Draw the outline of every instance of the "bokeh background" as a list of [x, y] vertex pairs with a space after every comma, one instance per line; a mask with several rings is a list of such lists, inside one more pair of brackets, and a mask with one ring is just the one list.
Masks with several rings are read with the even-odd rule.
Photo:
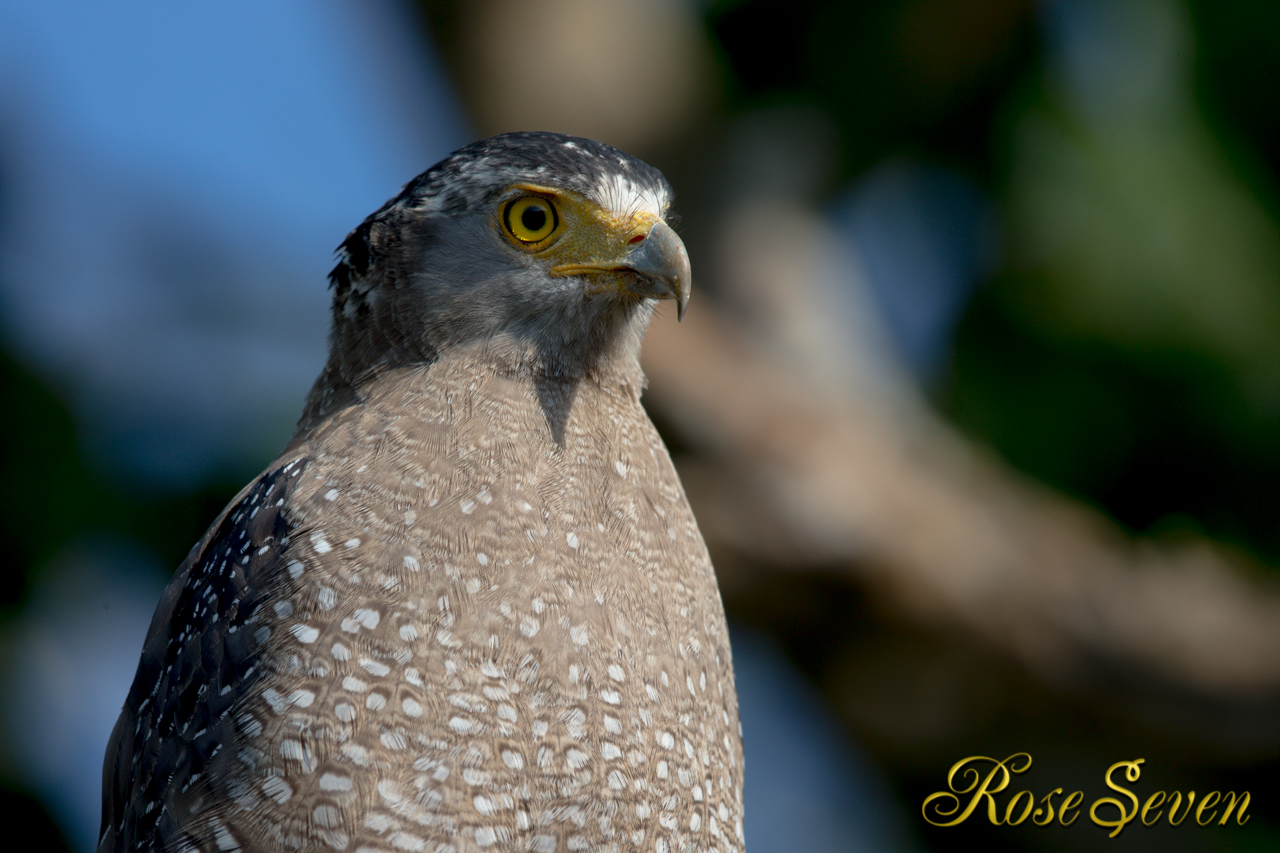
[[[7, 837], [29, 850], [92, 850], [97, 831], [101, 758], [160, 589], [217, 512], [282, 446], [323, 358], [332, 247], [406, 180], [469, 139], [521, 128], [600, 137], [662, 167], [675, 187], [698, 288], [684, 325], [660, 315], [646, 344], [647, 404], [672, 449], [716, 561], [733, 632], [747, 751], [748, 850], [932, 851], [975, 842], [990, 850], [1280, 850], [1280, 18], [1280, 5], [1262, 0], [543, 0], [330, 0], [177, 4], [151, 0], [0, 0], [0, 543], [0, 805]], [[1113, 841], [1085, 815], [1071, 827], [929, 827], [919, 809], [960, 757], [1023, 752], [1035, 763], [1013, 788], [1106, 795], [1102, 773], [1115, 761], [1146, 758], [1139, 790], [1251, 791], [1247, 825], [1131, 827]]]

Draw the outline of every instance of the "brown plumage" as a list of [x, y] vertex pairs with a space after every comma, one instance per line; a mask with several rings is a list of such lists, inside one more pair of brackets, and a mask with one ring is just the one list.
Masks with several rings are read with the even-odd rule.
[[547, 134], [510, 134], [468, 146], [417, 178], [346, 239], [336, 271], [331, 355], [288, 447], [217, 519], [171, 582], [153, 620], [135, 681], [107, 751], [101, 851], [145, 850], [736, 851], [743, 847], [740, 731], [724, 615], [707, 551], [666, 450], [640, 404], [639, 344], [656, 298], [688, 299], [688, 261], [664, 221], [670, 191], [657, 171], [601, 143]]

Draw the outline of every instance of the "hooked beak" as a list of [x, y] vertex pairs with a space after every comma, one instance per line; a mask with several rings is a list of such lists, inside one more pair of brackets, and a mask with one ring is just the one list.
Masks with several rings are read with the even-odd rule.
[[650, 229], [644, 241], [639, 243], [626, 255], [617, 269], [633, 272], [625, 288], [629, 292], [642, 296], [661, 299], [674, 298], [677, 304], [677, 319], [682, 320], [689, 300], [691, 285], [691, 270], [689, 258], [683, 242], [665, 222], [659, 221]]
[[597, 284], [589, 285], [589, 293], [611, 290], [654, 299], [674, 299], [677, 304], [677, 319], [682, 319], [688, 304], [691, 286], [691, 269], [687, 252], [681, 240], [665, 222], [658, 220], [647, 231], [631, 238], [628, 250], [619, 257], [614, 257], [606, 261], [560, 264], [549, 270], [553, 276], [584, 275], [593, 279], [601, 274], [607, 274]]

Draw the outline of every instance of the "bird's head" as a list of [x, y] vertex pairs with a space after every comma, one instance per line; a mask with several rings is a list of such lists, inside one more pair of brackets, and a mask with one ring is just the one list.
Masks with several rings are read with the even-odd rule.
[[548, 133], [516, 133], [497, 136], [464, 147], [422, 174], [348, 236], [339, 250], [340, 260], [330, 277], [334, 290], [333, 348], [358, 369], [432, 359], [458, 345], [479, 344], [520, 367], [551, 375], [583, 375], [614, 359], [634, 361], [655, 300], [673, 298], [682, 317], [690, 294], [690, 266], [685, 247], [665, 220], [672, 191], [659, 171], [609, 146], [595, 141]]

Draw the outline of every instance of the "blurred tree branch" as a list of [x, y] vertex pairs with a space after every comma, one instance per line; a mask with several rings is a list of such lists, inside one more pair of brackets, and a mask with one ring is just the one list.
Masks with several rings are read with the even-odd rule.
[[1207, 541], [1168, 543], [1132, 539], [1096, 511], [1037, 485], [959, 436], [924, 408], [894, 414], [812, 388], [739, 333], [704, 298], [679, 329], [669, 315], [655, 321], [644, 349], [645, 369], [653, 384], [645, 401], [707, 465], [682, 469], [705, 535], [714, 547], [797, 572], [845, 565], [853, 582], [870, 588], [915, 618], [936, 625], [959, 626], [1010, 652], [1053, 683], [1087, 683], [1097, 661], [1144, 674], [1179, 691], [1249, 702], [1280, 693], [1280, 589], [1253, 566]]

